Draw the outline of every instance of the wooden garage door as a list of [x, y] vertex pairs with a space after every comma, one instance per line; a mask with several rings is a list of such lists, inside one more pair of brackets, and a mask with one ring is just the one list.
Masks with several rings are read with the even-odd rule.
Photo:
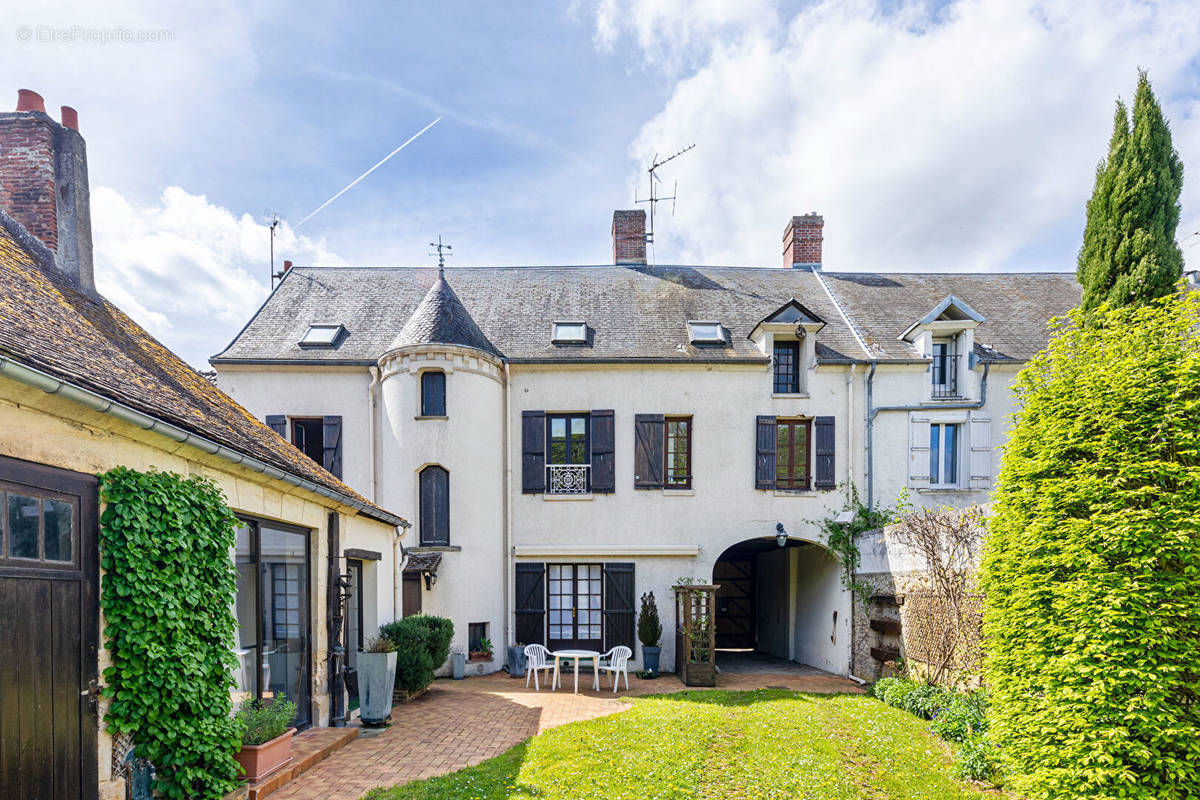
[[30, 800], [69, 800], [97, 797], [96, 714], [87, 689], [96, 675], [97, 614], [96, 599], [96, 540], [97, 484], [96, 478], [0, 456], [0, 642], [4, 643], [0, 663], [0, 797]]

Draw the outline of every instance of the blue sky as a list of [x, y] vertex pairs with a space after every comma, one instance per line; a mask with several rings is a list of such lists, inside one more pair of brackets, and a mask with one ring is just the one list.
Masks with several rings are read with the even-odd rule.
[[[961, 0], [951, 3], [852, 0], [783, 4], [760, 0], [577, 0], [570, 4], [404, 3], [212, 3], [193, 10], [135, 1], [62, 4], [0, 11], [0, 62], [14, 103], [17, 88], [37, 89], [50, 107], [75, 106], [89, 149], [100, 289], [197, 367], [226, 344], [267, 294], [267, 220], [273, 211], [291, 225], [438, 115], [442, 122], [297, 231], [284, 229], [276, 252], [303, 264], [421, 264], [438, 233], [454, 245], [455, 265], [608, 263], [611, 211], [630, 206], [648, 157], [696, 143], [665, 175], [680, 184], [677, 214], [662, 221], [654, 257], [660, 263], [777, 265], [785, 220], [814, 209], [826, 215], [826, 268], [846, 270], [1073, 270], [1092, 172], [1105, 147], [1115, 97], [1132, 95], [1138, 66], [1147, 67], [1170, 118], [1183, 161], [1200, 172], [1200, 21], [1188, 2], [1034, 2], [1030, 0]], [[1180, 236], [1200, 228], [1200, 183], [1188, 171]], [[159, 41], [85, 41], [115, 29]], [[1186, 246], [1189, 262], [1200, 260], [1200, 246]]]

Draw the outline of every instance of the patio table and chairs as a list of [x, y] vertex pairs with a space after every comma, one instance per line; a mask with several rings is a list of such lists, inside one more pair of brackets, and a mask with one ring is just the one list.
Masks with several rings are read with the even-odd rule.
[[543, 645], [537, 644], [525, 645], [524, 652], [526, 660], [526, 688], [528, 688], [531, 677], [534, 684], [535, 691], [539, 691], [538, 672], [543, 671], [553, 670], [552, 688], [558, 681], [558, 660], [551, 661], [550, 653]]
[[526, 645], [524, 651], [526, 658], [526, 688], [532, 676], [535, 691], [539, 691], [538, 672], [552, 670], [551, 690], [557, 690], [561, 684], [561, 662], [565, 660], [573, 661], [574, 693], [578, 693], [580, 662], [590, 660], [593, 666], [593, 691], [600, 691], [599, 673], [605, 672], [609, 674], [614, 693], [616, 694], [622, 674], [625, 680], [625, 688], [629, 691], [628, 662], [632, 655], [631, 648], [624, 646], [617, 646], [604, 653], [592, 650], [578, 649], [567, 649], [550, 652], [540, 644]]

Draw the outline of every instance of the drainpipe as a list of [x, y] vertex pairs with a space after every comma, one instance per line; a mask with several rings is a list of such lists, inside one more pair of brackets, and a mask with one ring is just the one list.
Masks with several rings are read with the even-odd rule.
[[381, 369], [377, 366], [372, 366], [368, 368], [371, 378], [368, 388], [368, 417], [370, 450], [369, 474], [370, 498], [373, 502], [378, 503], [378, 477], [377, 468], [379, 445], [377, 439], [377, 415], [378, 411], [377, 390], [381, 383]]
[[503, 499], [503, 527], [502, 546], [503, 550], [501, 559], [503, 596], [503, 626], [505, 657], [507, 657], [507, 647], [511, 644], [510, 613], [510, 578], [515, 572], [510, 566], [511, 549], [512, 512], [510, 495], [512, 479], [511, 460], [511, 438], [512, 434], [511, 417], [511, 374], [509, 364], [506, 359], [503, 364], [504, 374], [503, 439], [504, 476]]
[[872, 362], [867, 381], [867, 455], [868, 461], [867, 500], [868, 508], [873, 506], [873, 428], [875, 416], [880, 412], [903, 411], [927, 411], [977, 409], [986, 405], [988, 376], [991, 362], [983, 362], [984, 369], [981, 381], [980, 399], [974, 402], [964, 403], [951, 403], [932, 405], [904, 405], [873, 407], [873, 379], [877, 362]]

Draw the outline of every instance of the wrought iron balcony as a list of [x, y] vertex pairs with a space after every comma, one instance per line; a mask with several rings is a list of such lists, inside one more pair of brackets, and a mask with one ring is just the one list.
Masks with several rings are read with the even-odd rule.
[[590, 490], [590, 465], [571, 464], [569, 465], [548, 465], [547, 494], [587, 494]]
[[934, 357], [932, 367], [932, 378], [931, 397], [937, 399], [955, 399], [961, 397], [958, 379], [958, 365], [959, 357], [953, 353]]

